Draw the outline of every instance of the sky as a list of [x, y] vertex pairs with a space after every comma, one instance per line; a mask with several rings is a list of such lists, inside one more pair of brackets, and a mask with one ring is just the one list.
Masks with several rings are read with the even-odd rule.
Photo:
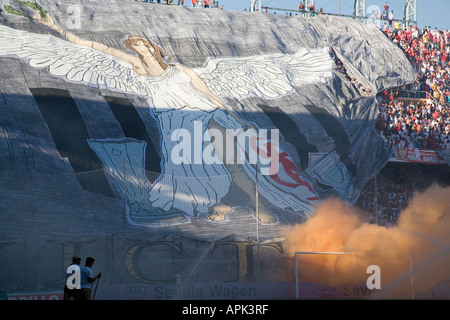
[[[417, 13], [418, 27], [430, 26], [432, 29], [436, 28], [443, 31], [450, 28], [450, 21], [449, 17], [450, 11], [450, 0], [417, 0]], [[315, 5], [317, 9], [322, 8], [326, 12], [338, 14], [339, 10], [339, 1], [340, 5], [341, 14], [352, 15], [353, 13], [354, 0], [315, 0]], [[297, 9], [300, 0], [262, 0], [262, 6], [266, 6], [274, 8], [291, 9]], [[223, 5], [225, 10], [229, 11], [249, 9], [250, 4], [250, 0], [219, 0], [219, 4]], [[390, 10], [394, 10], [394, 18], [399, 19], [403, 19], [405, 0], [389, 0]], [[380, 8], [379, 13], [387, 0], [366, 0], [366, 13], [372, 15], [376, 8]], [[285, 12], [277, 12], [277, 14], [285, 14]], [[191, 1], [185, 1], [189, 5]], [[273, 13], [273, 9], [268, 11]]]

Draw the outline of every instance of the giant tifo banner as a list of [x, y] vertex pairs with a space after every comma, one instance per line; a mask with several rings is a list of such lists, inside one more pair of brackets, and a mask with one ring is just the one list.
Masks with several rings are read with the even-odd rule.
[[[381, 141], [374, 129], [378, 111], [375, 97], [378, 91], [413, 82], [416, 74], [403, 53], [378, 30], [354, 20], [323, 16], [312, 18], [266, 15], [261, 12], [249, 14], [118, 0], [106, 1], [3, 1], [0, 5], [0, 203], [0, 255], [4, 258], [0, 270], [0, 288], [14, 293], [62, 290], [64, 283], [64, 271], [74, 255], [96, 258], [94, 269], [103, 271], [102, 284], [109, 286], [173, 282], [175, 273], [195, 283], [254, 281], [258, 270], [258, 281], [292, 281], [292, 257], [286, 256], [282, 240], [286, 231], [314, 215], [316, 206], [326, 198], [337, 197], [354, 204], [365, 183], [388, 161], [391, 151]], [[260, 240], [262, 248], [257, 260], [251, 239]]]

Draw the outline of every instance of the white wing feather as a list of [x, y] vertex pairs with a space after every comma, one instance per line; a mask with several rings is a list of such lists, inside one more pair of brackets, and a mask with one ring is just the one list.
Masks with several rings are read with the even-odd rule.
[[67, 80], [75, 82], [83, 82], [102, 87], [128, 93], [133, 93], [143, 95], [147, 95], [145, 88], [144, 79], [134, 71], [131, 64], [115, 57], [86, 46], [77, 45], [65, 40], [46, 34], [37, 34], [14, 29], [0, 25], [0, 56], [14, 56], [28, 60], [28, 63], [35, 68], [47, 68], [52, 75], [65, 77]]
[[238, 98], [251, 95], [260, 97], [273, 98], [286, 94], [293, 90], [295, 86], [299, 86], [303, 84], [318, 82], [325, 82], [327, 78], [332, 77], [332, 61], [329, 48], [324, 48], [315, 50], [303, 48], [293, 55], [283, 54], [277, 54], [263, 55], [256, 57], [234, 58], [219, 58], [210, 60], [204, 68], [200, 68], [194, 69], [203, 80], [211, 91], [218, 96], [225, 96]]

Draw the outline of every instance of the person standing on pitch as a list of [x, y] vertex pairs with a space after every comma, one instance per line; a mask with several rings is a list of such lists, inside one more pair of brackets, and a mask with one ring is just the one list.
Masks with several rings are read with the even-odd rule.
[[93, 277], [93, 273], [92, 269], [91, 269], [94, 263], [95, 259], [91, 257], [87, 257], [89, 258], [86, 258], [85, 266], [81, 267], [81, 300], [91, 300], [91, 289], [92, 283], [94, 283], [97, 279], [101, 278], [101, 271], [97, 276]]

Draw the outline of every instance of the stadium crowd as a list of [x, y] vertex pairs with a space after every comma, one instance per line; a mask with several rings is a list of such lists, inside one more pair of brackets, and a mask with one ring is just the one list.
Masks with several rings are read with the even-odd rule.
[[358, 200], [356, 205], [368, 212], [377, 213], [379, 225], [389, 226], [393, 226], [399, 217], [401, 211], [407, 207], [407, 205], [412, 198], [415, 192], [421, 189], [417, 184], [413, 182], [413, 185], [407, 185], [399, 184], [378, 174], [376, 182], [375, 180], [366, 185]]
[[[450, 52], [450, 32], [434, 30], [429, 27], [420, 30], [415, 26], [404, 29], [396, 26], [384, 28], [383, 32], [403, 50], [417, 72], [417, 79], [413, 84], [391, 90], [386, 90], [378, 94], [378, 99], [380, 106], [380, 112], [377, 124], [377, 130], [386, 143], [397, 145], [401, 148], [414, 149], [450, 150], [450, 72], [448, 60]], [[409, 95], [403, 95], [406, 89]], [[413, 93], [422, 93], [426, 95], [422, 95]], [[416, 99], [407, 98], [412, 96]]]
[[[442, 31], [428, 27], [419, 30], [416, 25], [402, 29], [399, 22], [384, 25], [381, 29], [385, 35], [401, 48], [417, 72], [417, 78], [415, 82], [406, 86], [381, 92], [377, 95], [380, 111], [376, 126], [377, 131], [386, 143], [399, 148], [417, 150], [450, 150], [450, 73], [449, 66], [450, 44], [450, 34], [448, 30]], [[380, 225], [390, 226], [394, 225], [400, 213], [407, 205], [415, 193], [422, 191], [434, 182], [427, 175], [404, 184], [395, 183], [379, 174], [377, 178], [377, 190], [375, 198], [375, 180], [367, 185], [358, 200], [358, 206], [371, 212], [377, 212]]]
[[439, 166], [431, 165], [425, 165], [418, 163], [412, 163], [406, 164], [389, 162], [376, 177], [366, 184], [354, 206], [361, 209], [366, 213], [361, 216], [367, 217], [369, 221], [375, 222], [375, 212], [377, 213], [378, 219], [378, 224], [388, 227], [395, 225], [401, 211], [405, 209], [416, 194], [424, 191], [434, 184], [445, 186], [449, 186], [450, 167], [445, 164]]

